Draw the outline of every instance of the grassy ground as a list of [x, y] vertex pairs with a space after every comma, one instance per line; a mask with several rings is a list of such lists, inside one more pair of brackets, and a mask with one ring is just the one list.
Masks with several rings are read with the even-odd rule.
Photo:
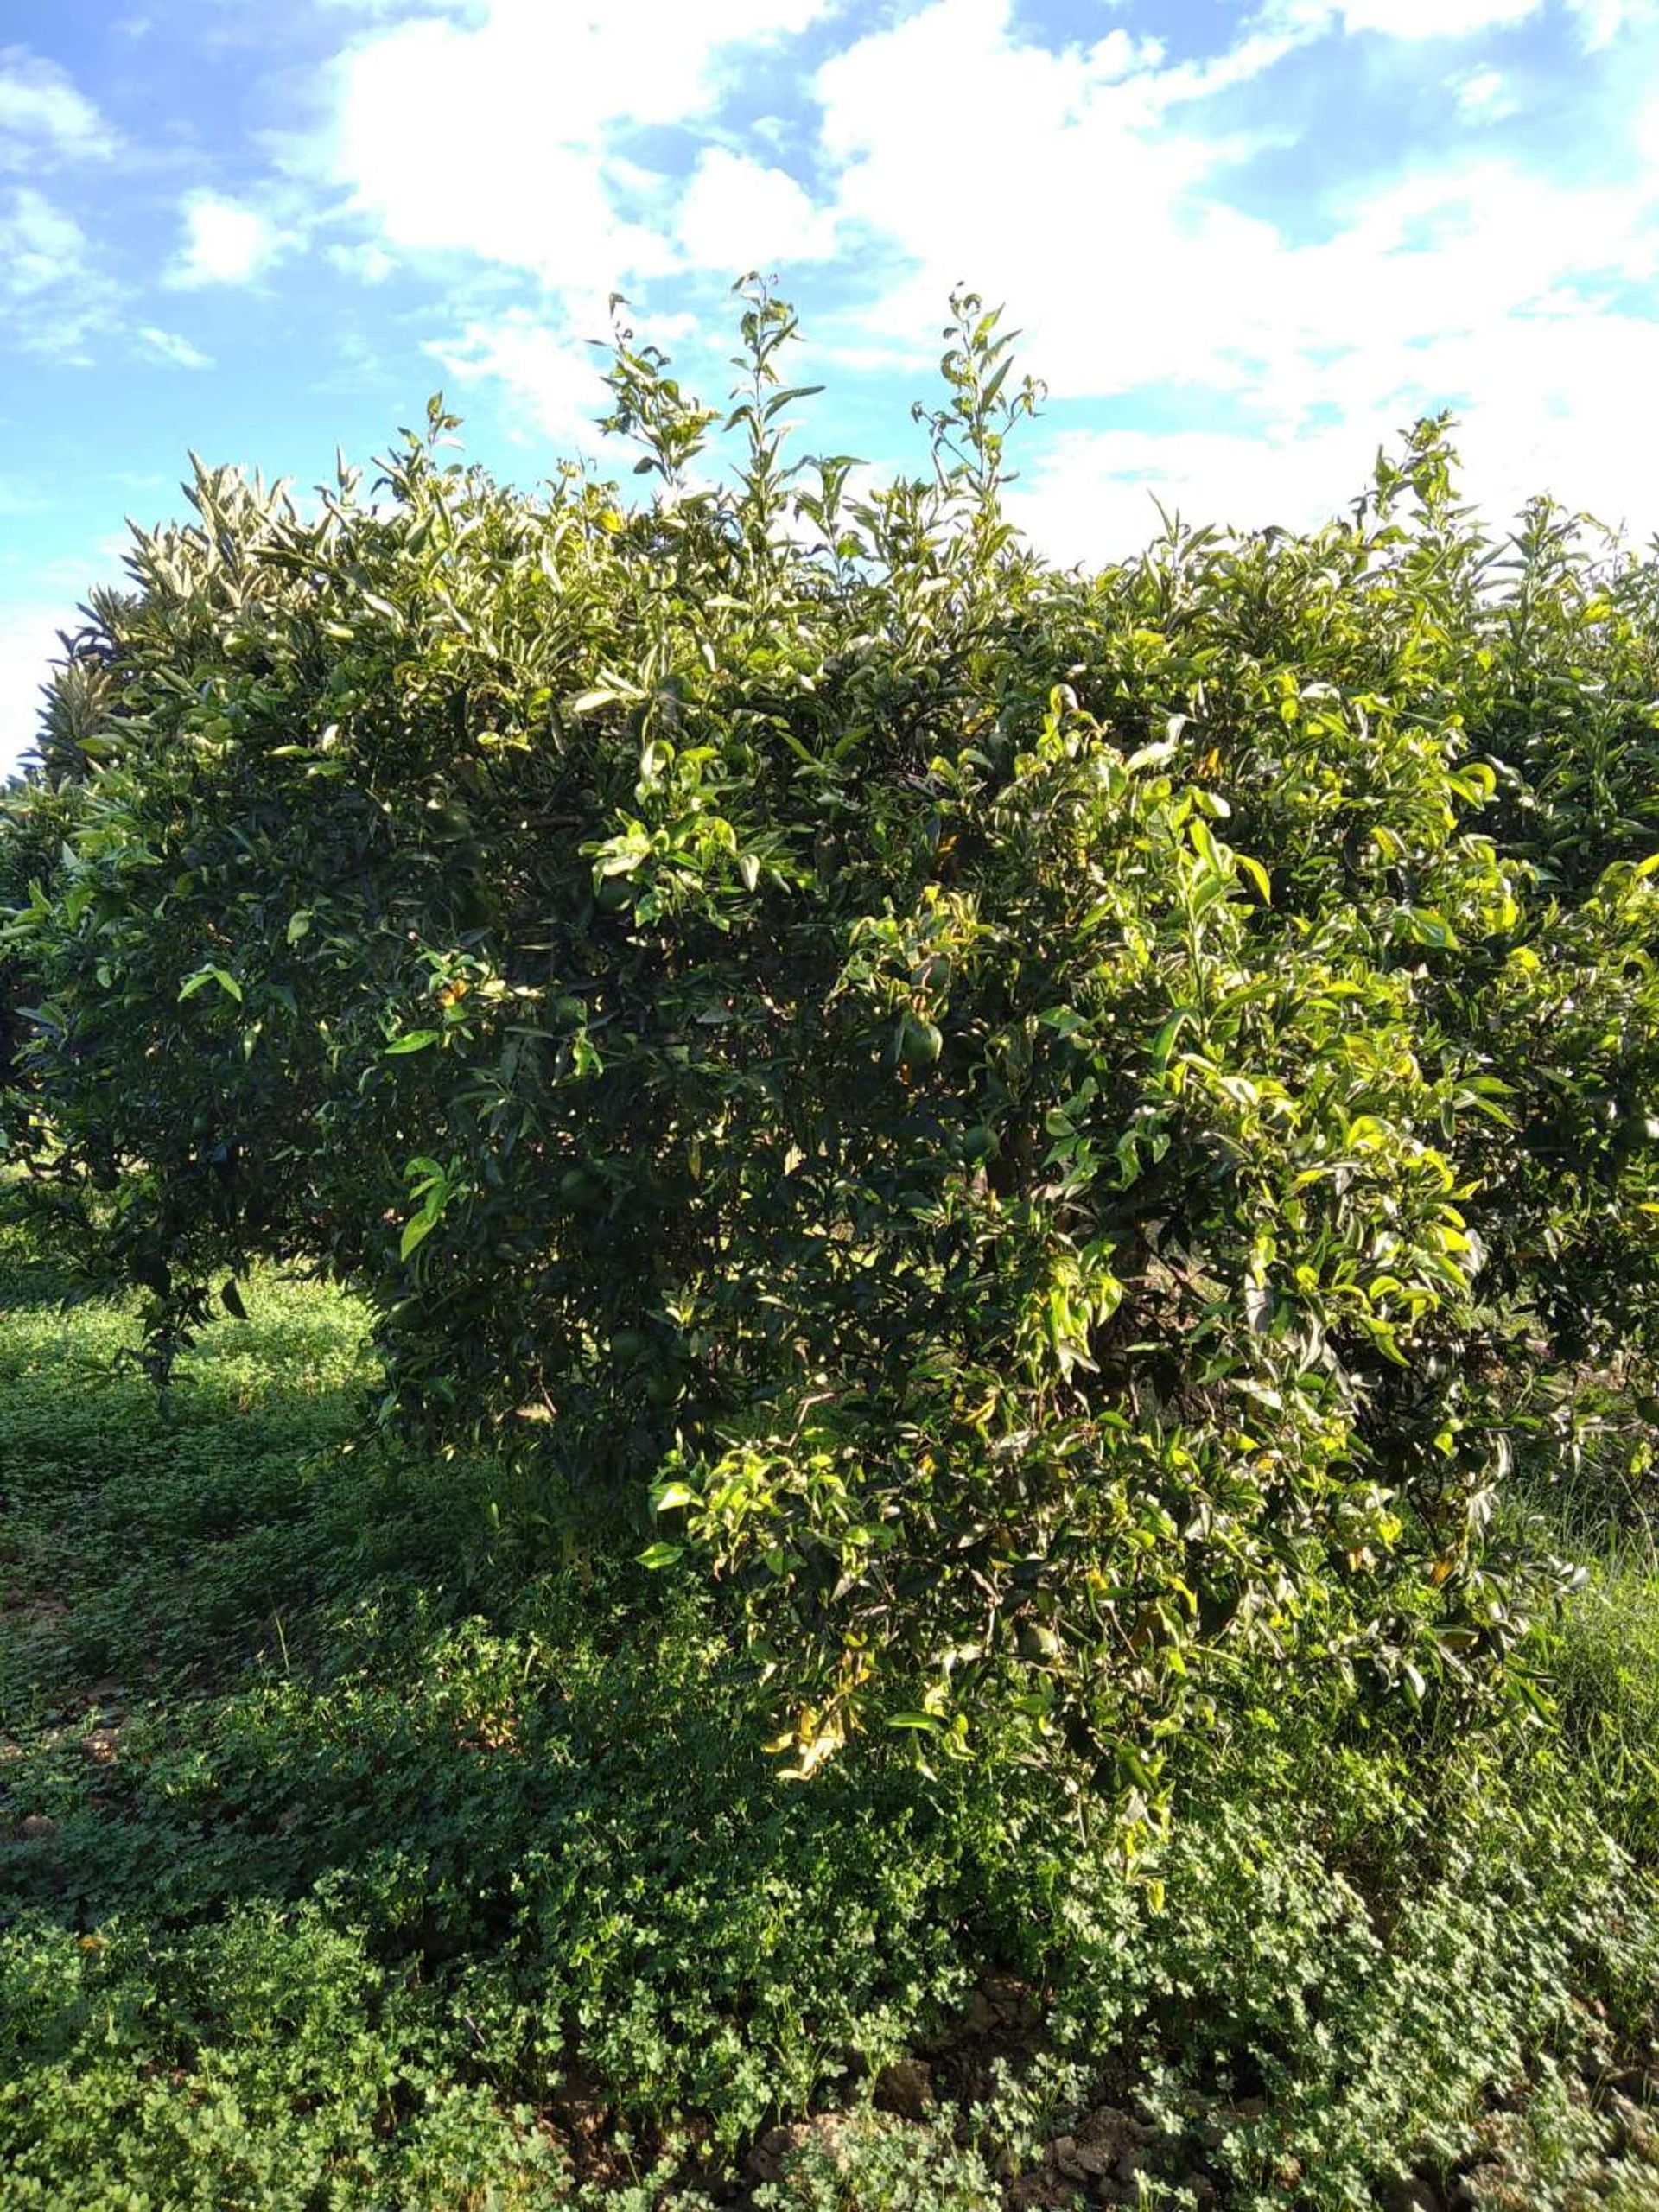
[[773, 1778], [754, 1688], [705, 1611], [570, 1556], [546, 1500], [489, 1464], [416, 1465], [351, 1442], [368, 1367], [359, 1313], [338, 1296], [265, 1281], [162, 1402], [121, 1358], [135, 1332], [118, 1308], [59, 1310], [52, 1267], [0, 1220], [0, 2207], [226, 2208], [748, 2205], [799, 2212], [925, 2212], [1065, 2202], [1198, 2208], [1475, 2204], [1494, 2212], [1659, 2206], [1653, 2096], [1659, 1960], [1659, 1586], [1636, 1549], [1609, 1555], [1552, 1636], [1558, 1719], [1488, 1741], [1446, 1740], [1397, 1715], [1338, 1733], [1277, 1687], [1255, 1686], [1221, 1738], [1192, 1751], [1176, 1837], [1151, 1879], [1132, 1881], [1009, 1767], [935, 1785], [855, 1764], [804, 1789]]

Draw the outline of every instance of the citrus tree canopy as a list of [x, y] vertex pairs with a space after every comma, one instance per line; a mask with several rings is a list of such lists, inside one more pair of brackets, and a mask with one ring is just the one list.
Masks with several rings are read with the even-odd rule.
[[[1500, 543], [1459, 505], [1445, 422], [1419, 424], [1344, 518], [1306, 535], [1166, 528], [1142, 556], [1089, 575], [1050, 568], [1004, 519], [1003, 435], [1036, 398], [977, 300], [957, 299], [926, 477], [873, 489], [845, 456], [786, 464], [788, 308], [750, 289], [736, 404], [722, 425], [625, 332], [612, 363], [613, 428], [638, 442], [643, 504], [575, 469], [527, 495], [447, 457], [441, 406], [365, 490], [348, 470], [314, 511], [232, 471], [196, 467], [193, 522], [138, 543], [128, 591], [99, 599], [64, 672], [47, 766], [10, 803], [8, 973], [26, 1014], [9, 1141], [92, 1273], [142, 1286], [157, 1376], [261, 1254], [358, 1284], [378, 1311], [389, 1425], [543, 1459], [593, 1529], [671, 1573], [712, 1574], [780, 1685], [794, 1765], [809, 1771], [855, 1731], [944, 1758], [1004, 1727], [1136, 1816], [1155, 1799], [1163, 1738], [1210, 1719], [1241, 1664], [1263, 1655], [1327, 1675], [1336, 1695], [1478, 1698], [1557, 1569], [1497, 1508], [1516, 1439], [1571, 1435], [1573, 1376], [1647, 1360], [1656, 1314], [1659, 624], [1654, 571], [1542, 501]], [[693, 463], [717, 432], [742, 448], [729, 483], [709, 489]]]

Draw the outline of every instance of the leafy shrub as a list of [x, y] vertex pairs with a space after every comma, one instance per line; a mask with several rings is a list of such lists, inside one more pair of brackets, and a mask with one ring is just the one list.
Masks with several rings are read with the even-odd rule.
[[[39, 784], [26, 788], [22, 783], [0, 788], [0, 913], [28, 902], [29, 882], [49, 882], [54, 874], [61, 838], [73, 800], [56, 804], [53, 794]], [[0, 1095], [22, 1084], [21, 1052], [26, 1029], [24, 983], [16, 949], [0, 943]], [[4, 1145], [3, 1120], [0, 1120], [0, 1148]]]
[[1005, 433], [1036, 401], [976, 300], [957, 301], [928, 478], [853, 497], [844, 458], [784, 465], [785, 308], [749, 294], [734, 485], [704, 489], [690, 472], [715, 421], [625, 331], [608, 380], [656, 497], [636, 509], [577, 472], [528, 497], [442, 458], [440, 405], [365, 496], [348, 470], [314, 516], [229, 470], [197, 470], [194, 524], [143, 540], [85, 649], [99, 705], [75, 726], [87, 780], [38, 787], [71, 816], [58, 863], [9, 932], [38, 1007], [26, 1058], [45, 1116], [21, 1129], [41, 1192], [93, 1266], [143, 1286], [158, 1375], [259, 1253], [359, 1285], [375, 1308], [391, 1421], [556, 1465], [582, 1537], [704, 1564], [729, 1591], [787, 1707], [794, 1771], [810, 1772], [859, 1727], [907, 1736], [933, 1765], [1009, 1730], [1144, 1826], [1175, 1732], [1217, 1721], [1242, 1666], [1294, 1664], [1343, 1691], [1473, 1701], [1560, 1570], [1491, 1517], [1516, 1433], [1548, 1436], [1578, 1368], [1647, 1360], [1655, 1321], [1655, 577], [1541, 503], [1498, 545], [1457, 504], [1445, 423], [1421, 423], [1346, 519], [1303, 537], [1170, 529], [1144, 557], [1093, 575], [1058, 574], [1020, 543], [999, 509]]

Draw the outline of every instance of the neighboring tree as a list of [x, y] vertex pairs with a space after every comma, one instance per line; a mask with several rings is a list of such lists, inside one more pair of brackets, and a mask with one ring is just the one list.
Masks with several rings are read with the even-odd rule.
[[1560, 1568], [1491, 1526], [1514, 1437], [1571, 1423], [1573, 1372], [1649, 1360], [1656, 1308], [1655, 575], [1542, 505], [1500, 546], [1456, 504], [1445, 423], [1422, 423], [1347, 519], [1304, 537], [1167, 529], [1143, 558], [1094, 575], [1056, 573], [1020, 542], [1000, 508], [1005, 431], [1033, 406], [992, 315], [958, 299], [927, 480], [853, 497], [847, 459], [784, 464], [785, 307], [750, 290], [733, 488], [690, 480], [715, 419], [622, 333], [609, 427], [638, 441], [656, 497], [637, 511], [577, 471], [531, 498], [440, 456], [453, 421], [435, 404], [365, 499], [349, 470], [313, 516], [232, 472], [196, 467], [196, 522], [137, 546], [133, 594], [99, 607], [97, 712], [73, 732], [89, 768], [57, 870], [10, 931], [39, 1011], [28, 1058], [48, 1114], [35, 1175], [91, 1266], [143, 1285], [157, 1373], [261, 1254], [358, 1284], [377, 1310], [391, 1422], [548, 1459], [600, 1537], [718, 1577], [788, 1700], [795, 1766], [809, 1771], [857, 1728], [905, 1730], [930, 1756], [970, 1755], [978, 1728], [1009, 1728], [1141, 1821], [1171, 1730], [1215, 1720], [1242, 1669], [1263, 1659], [1324, 1674], [1344, 1695], [1478, 1696]]
[[[124, 606], [121, 596], [104, 587], [92, 593], [80, 630], [59, 636], [63, 652], [42, 692], [37, 724], [23, 768], [0, 786], [0, 915], [30, 904], [32, 885], [38, 902], [55, 879], [73, 811], [73, 787], [84, 781], [92, 757], [80, 741], [99, 751], [99, 735], [116, 711], [109, 696], [108, 639]], [[10, 1094], [10, 1108], [0, 1106], [0, 1157], [3, 1156], [9, 1120], [29, 1112], [21, 1052], [26, 1025], [21, 966], [14, 944], [0, 944], [0, 1103]]]
[[[27, 900], [29, 874], [22, 822], [23, 787], [19, 781], [0, 790], [0, 915]], [[0, 946], [0, 1098], [19, 1081], [18, 1064], [25, 1025], [21, 1014], [22, 982], [16, 956]]]

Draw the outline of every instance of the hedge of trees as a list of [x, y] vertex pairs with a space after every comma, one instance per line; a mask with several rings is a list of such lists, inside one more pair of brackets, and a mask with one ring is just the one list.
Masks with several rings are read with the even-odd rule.
[[[233, 471], [195, 466], [193, 522], [143, 538], [62, 673], [54, 760], [9, 803], [10, 959], [29, 1011], [9, 1142], [92, 1278], [138, 1285], [158, 1376], [262, 1255], [356, 1284], [377, 1313], [390, 1425], [544, 1461], [589, 1541], [708, 1578], [776, 1680], [792, 1766], [807, 1772], [853, 1737], [962, 1758], [992, 1728], [1143, 1820], [1172, 1730], [1219, 1723], [1229, 1687], [1261, 1662], [1325, 1677], [1334, 1697], [1480, 1700], [1508, 1681], [1528, 1617], [1563, 1573], [1503, 1503], [1514, 1452], [1568, 1448], [1580, 1377], [1645, 1371], [1656, 1339], [1659, 571], [1544, 499], [1500, 539], [1460, 502], [1446, 423], [1421, 422], [1342, 518], [1306, 534], [1166, 527], [1141, 556], [1090, 574], [1054, 569], [1005, 519], [1003, 437], [1037, 398], [978, 300], [957, 299], [925, 475], [864, 492], [846, 457], [785, 462], [789, 308], [753, 287], [742, 309], [743, 379], [723, 424], [625, 331], [612, 362], [610, 428], [637, 444], [643, 503], [575, 468], [527, 494], [449, 458], [440, 404], [367, 486], [348, 468], [314, 510]], [[696, 473], [718, 428], [742, 449], [727, 483]]]

